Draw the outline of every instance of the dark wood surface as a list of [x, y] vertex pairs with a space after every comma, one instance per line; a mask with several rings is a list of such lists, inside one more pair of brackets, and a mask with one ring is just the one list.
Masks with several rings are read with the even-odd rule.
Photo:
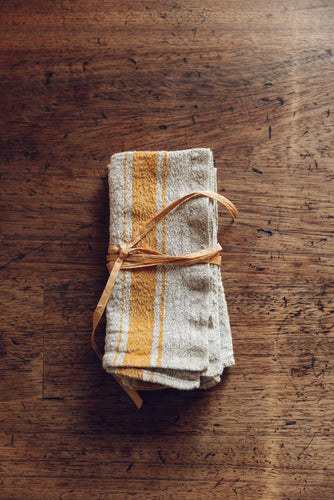
[[[2, 232], [1, 283], [2, 293], [0, 495], [2, 499], [131, 499], [330, 499], [334, 498], [333, 385], [333, 301], [334, 3], [321, 0], [277, 1], [76, 1], [1, 1], [1, 91], [3, 120], [1, 134]], [[222, 270], [234, 341], [236, 365], [227, 371], [223, 382], [210, 391], [145, 393], [143, 410], [138, 411], [110, 375], [104, 372], [89, 342], [92, 313], [106, 280], [105, 257], [108, 240], [108, 196], [106, 170], [110, 155], [123, 150], [180, 149], [198, 146], [212, 148], [219, 173], [219, 190], [236, 203], [240, 213], [234, 225], [221, 210], [220, 238], [224, 251]]]

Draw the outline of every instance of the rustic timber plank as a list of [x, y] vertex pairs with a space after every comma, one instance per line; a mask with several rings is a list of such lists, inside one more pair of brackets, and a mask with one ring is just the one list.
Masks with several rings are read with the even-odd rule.
[[[95, 0], [61, 1], [2, 1], [0, 26], [1, 108], [1, 299], [0, 476], [2, 499], [191, 499], [212, 498], [333, 500], [333, 473], [333, 341], [334, 287], [333, 272], [334, 44], [334, 5], [313, 0], [283, 1], [189, 1]], [[108, 200], [107, 167], [111, 154], [132, 149], [178, 149], [197, 146], [212, 148], [218, 173], [218, 189], [238, 205], [239, 216], [233, 225], [226, 211], [220, 210], [219, 239], [224, 249], [222, 270], [233, 335], [236, 365], [227, 370], [220, 385], [209, 391], [178, 392], [170, 390], [143, 394], [144, 406], [139, 412], [97, 359], [89, 344], [91, 315], [106, 280], [105, 256], [108, 243]], [[103, 344], [102, 327], [97, 340]]]

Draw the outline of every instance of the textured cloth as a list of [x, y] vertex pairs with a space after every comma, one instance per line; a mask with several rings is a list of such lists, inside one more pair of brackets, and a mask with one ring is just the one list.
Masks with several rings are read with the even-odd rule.
[[[231, 334], [226, 302], [219, 266], [212, 264], [198, 264], [187, 266], [169, 264], [145, 269], [122, 270], [115, 284], [106, 308], [106, 334], [103, 364], [105, 370], [117, 376], [124, 385], [138, 389], [148, 389], [168, 387], [183, 389], [207, 388], [219, 382], [224, 367], [234, 365]], [[191, 149], [182, 151], [160, 152], [130, 152], [113, 155], [109, 167], [110, 209], [110, 245], [118, 246], [132, 237], [145, 223], [173, 201], [193, 191], [209, 190], [216, 191], [217, 178], [211, 151], [207, 149]], [[155, 228], [142, 239], [140, 247], [151, 248], [170, 255], [177, 255], [215, 246], [217, 242], [218, 213], [217, 202], [199, 197], [174, 210]]]

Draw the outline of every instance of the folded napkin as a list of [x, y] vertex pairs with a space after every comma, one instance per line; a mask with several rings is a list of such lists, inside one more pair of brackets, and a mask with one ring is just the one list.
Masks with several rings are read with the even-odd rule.
[[[218, 265], [206, 263], [186, 266], [171, 264], [139, 269], [121, 270], [113, 287], [106, 309], [106, 326], [105, 349], [102, 362], [104, 369], [118, 378], [125, 387], [143, 390], [171, 387], [185, 390], [210, 387], [219, 382], [224, 367], [234, 365], [234, 359], [230, 326], [220, 269]], [[119, 246], [140, 230], [142, 226], [172, 202], [194, 191], [217, 191], [217, 177], [213, 162], [212, 152], [208, 149], [190, 149], [181, 151], [159, 152], [126, 152], [113, 155], [109, 166], [110, 224], [110, 245]], [[170, 212], [160, 223], [141, 240], [140, 246], [143, 250], [148, 248], [170, 255], [178, 255], [214, 247], [217, 243], [218, 210], [216, 201], [204, 197], [194, 199]]]

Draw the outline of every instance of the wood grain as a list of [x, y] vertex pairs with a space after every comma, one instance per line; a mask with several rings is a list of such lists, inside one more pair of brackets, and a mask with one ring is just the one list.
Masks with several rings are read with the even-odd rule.
[[[334, 137], [333, 117], [334, 5], [308, 0], [289, 2], [188, 0], [155, 2], [98, 0], [62, 1], [2, 1], [0, 51], [1, 73], [1, 220], [2, 239], [1, 268], [2, 335], [1, 350], [1, 498], [58, 499], [186, 499], [211, 498], [332, 500], [334, 492], [333, 388], [333, 177]], [[218, 187], [240, 210], [233, 225], [221, 209], [219, 239], [224, 249], [222, 270], [234, 341], [236, 365], [226, 371], [223, 381], [210, 391], [179, 392], [170, 390], [144, 394], [144, 407], [138, 412], [110, 375], [104, 372], [89, 343], [91, 316], [107, 277], [105, 262], [108, 240], [108, 190], [106, 169], [111, 153], [137, 149], [180, 149], [199, 146], [212, 148], [218, 170]]]

